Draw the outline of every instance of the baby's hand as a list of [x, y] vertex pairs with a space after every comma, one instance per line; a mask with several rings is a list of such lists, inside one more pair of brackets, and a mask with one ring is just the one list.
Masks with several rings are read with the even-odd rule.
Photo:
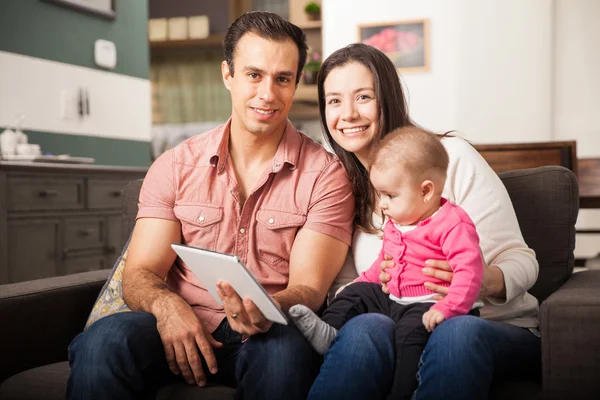
[[422, 320], [425, 327], [430, 333], [434, 328], [445, 320], [444, 315], [439, 311], [435, 309], [431, 309], [424, 313]]

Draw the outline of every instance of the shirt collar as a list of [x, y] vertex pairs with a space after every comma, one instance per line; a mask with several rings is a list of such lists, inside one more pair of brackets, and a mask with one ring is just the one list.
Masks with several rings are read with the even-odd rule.
[[[283, 168], [284, 164], [288, 164], [291, 170], [295, 169], [299, 156], [302, 141], [300, 134], [294, 127], [291, 122], [287, 119], [285, 130], [273, 160], [272, 167], [272, 172], [278, 172]], [[230, 135], [231, 117], [227, 122], [216, 129], [214, 140], [210, 141], [206, 149], [207, 153], [205, 153], [210, 155], [210, 164], [217, 168], [218, 174], [224, 170], [229, 154], [229, 139]]]
[[298, 160], [301, 147], [301, 137], [299, 132], [294, 127], [291, 122], [287, 119], [286, 127], [276, 153], [273, 159], [272, 168], [272, 172], [279, 172], [283, 167], [285, 163], [289, 164], [291, 170], [295, 169]]

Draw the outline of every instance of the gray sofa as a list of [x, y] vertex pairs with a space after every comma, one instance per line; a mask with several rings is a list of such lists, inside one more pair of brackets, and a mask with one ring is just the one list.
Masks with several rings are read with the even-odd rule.
[[[539, 279], [531, 291], [541, 302], [542, 363], [543, 367], [541, 382], [532, 381], [512, 382], [494, 386], [490, 395], [491, 399], [534, 399], [597, 398], [600, 390], [600, 271], [587, 271], [572, 275], [574, 258], [575, 232], [574, 226], [578, 212], [578, 190], [576, 178], [571, 171], [561, 167], [543, 167], [503, 173], [501, 177], [511, 197], [526, 241], [536, 252], [540, 265]], [[96, 298], [108, 275], [106, 270], [0, 286], [0, 358], [0, 399], [64, 398], [66, 382], [69, 374], [66, 349], [70, 341], [82, 328]], [[233, 389], [220, 386], [197, 388], [182, 383], [162, 388], [157, 395], [158, 399], [182, 399], [196, 397], [204, 399], [233, 398]], [[124, 199], [123, 238], [127, 238], [134, 224], [140, 181], [134, 181], [127, 187]]]

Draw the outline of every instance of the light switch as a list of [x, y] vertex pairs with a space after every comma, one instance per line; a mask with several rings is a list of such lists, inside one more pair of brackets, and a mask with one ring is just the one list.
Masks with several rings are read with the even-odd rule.
[[78, 118], [77, 111], [77, 101], [74, 91], [64, 90], [60, 94], [60, 109], [61, 117], [66, 120], [75, 120]]

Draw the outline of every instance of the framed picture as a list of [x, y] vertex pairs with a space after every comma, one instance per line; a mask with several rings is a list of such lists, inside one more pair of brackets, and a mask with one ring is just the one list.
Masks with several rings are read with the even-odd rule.
[[57, 4], [66, 7], [78, 10], [84, 12], [100, 16], [109, 19], [115, 19], [116, 15], [115, 8], [115, 0], [44, 0], [44, 1]]
[[384, 23], [362, 24], [358, 26], [358, 41], [372, 46], [384, 52], [392, 61], [400, 73], [421, 72], [429, 71], [429, 19], [421, 19], [419, 20], [412, 20]]

